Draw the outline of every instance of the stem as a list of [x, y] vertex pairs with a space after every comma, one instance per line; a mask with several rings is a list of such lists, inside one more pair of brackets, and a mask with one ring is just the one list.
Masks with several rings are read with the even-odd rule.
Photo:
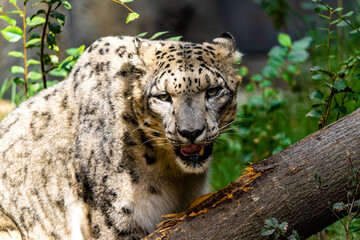
[[[332, 12], [330, 11], [329, 15], [328, 26], [327, 45], [327, 49], [328, 65], [329, 71], [332, 76], [332, 84], [336, 83], [335, 82], [335, 77], [332, 72], [331, 66], [330, 51], [330, 36], [331, 22]], [[331, 87], [331, 91], [330, 94], [326, 107], [323, 120], [321, 126], [321, 128], [325, 127], [327, 124], [327, 120], [329, 115], [332, 99], [334, 95], [334, 91], [335, 91], [333, 87]]]
[[135, 13], [135, 12], [122, 2], [118, 0], [111, 0], [114, 2], [118, 3], [122, 5], [130, 11], [130, 12]]
[[333, 96], [334, 96], [334, 90], [335, 92], [334, 88], [331, 88], [330, 96], [329, 97], [326, 107], [324, 118], [321, 128], [325, 127], [327, 124], [328, 117], [330, 112], [330, 108]]
[[26, 6], [27, 0], [24, 0], [24, 5], [22, 14], [23, 24], [23, 37], [22, 35], [23, 40], [23, 44], [24, 60], [24, 80], [25, 90], [26, 98], [29, 98], [28, 87], [28, 82], [27, 65], [27, 57], [26, 52], [27, 54], [26, 47], [26, 26], [27, 28], [26, 21], [26, 14], [25, 16], [26, 10]]
[[48, 8], [48, 10], [45, 17], [45, 21], [44, 25], [41, 39], [40, 54], [41, 69], [42, 73], [42, 77], [44, 88], [47, 88], [47, 82], [45, 68], [44, 57], [43, 59], [44, 54], [45, 42], [44, 43], [46, 33], [46, 29], [47, 27], [50, 14], [52, 6], [53, 5], [49, 5]]
[[343, 21], [347, 23], [352, 29], [357, 31], [359, 34], [360, 32], [359, 28], [355, 28], [348, 20], [332, 10], [329, 6], [322, 1], [320, 0], [318, 0], [319, 3], [323, 5], [327, 8], [328, 8], [328, 10], [339, 18]]

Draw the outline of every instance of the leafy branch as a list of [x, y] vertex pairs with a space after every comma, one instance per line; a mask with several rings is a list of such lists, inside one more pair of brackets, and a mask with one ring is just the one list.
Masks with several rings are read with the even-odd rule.
[[[348, 18], [354, 13], [351, 11], [345, 14], [338, 14], [343, 10], [341, 7], [334, 9], [320, 0], [312, 0], [315, 2], [321, 3], [314, 8], [314, 11], [327, 20], [327, 28], [320, 28], [320, 30], [325, 30], [327, 34], [326, 44], [317, 45], [317, 49], [325, 48], [326, 56], [327, 68], [319, 66], [315, 66], [310, 69], [313, 73], [312, 79], [317, 80], [322, 80], [329, 92], [327, 97], [321, 90], [317, 90], [309, 95], [309, 98], [315, 101], [312, 107], [315, 108], [305, 115], [307, 116], [319, 118], [319, 130], [328, 124], [330, 116], [332, 112], [336, 112], [336, 120], [339, 119], [341, 114], [347, 114], [349, 111], [347, 106], [347, 102], [359, 103], [358, 95], [360, 95], [360, 91], [353, 89], [356, 85], [353, 80], [360, 80], [359, 70], [358, 68], [360, 61], [360, 50], [354, 50], [348, 58], [339, 64], [334, 65], [334, 61], [339, 61], [336, 56], [340, 57], [340, 54], [335, 55], [331, 53], [342, 49], [333, 49], [331, 42], [335, 39], [340, 42], [341, 38], [337, 35], [333, 34], [337, 32], [331, 29], [336, 24], [340, 35], [339, 27], [350, 26], [352, 30], [350, 33], [360, 33], [359, 29], [355, 28]], [[335, 15], [336, 19], [332, 20]]]
[[135, 20], [135, 19], [139, 18], [140, 15], [127, 6], [125, 3], [132, 2], [134, 1], [132, 0], [112, 0], [112, 1], [120, 4], [126, 8], [126, 9], [130, 11], [130, 12], [127, 17], [126, 22], [127, 23], [128, 23]]

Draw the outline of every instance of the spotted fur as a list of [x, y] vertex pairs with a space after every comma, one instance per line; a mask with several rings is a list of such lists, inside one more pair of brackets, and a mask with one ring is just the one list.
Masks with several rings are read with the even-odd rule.
[[[183, 211], [191, 200], [207, 192], [207, 172], [211, 157], [212, 145], [221, 128], [233, 120], [236, 113], [236, 91], [240, 80], [232, 64], [240, 55], [234, 48], [234, 42], [230, 35], [226, 34], [210, 43], [195, 44], [186, 42], [152, 41], [130, 37], [106, 37], [95, 42], [84, 52], [68, 78], [25, 102], [5, 118], [0, 125], [0, 208], [14, 223], [24, 239], [138, 239], [153, 231], [161, 220], [160, 215]], [[183, 147], [191, 145], [204, 147], [204, 154], [184, 155]]]

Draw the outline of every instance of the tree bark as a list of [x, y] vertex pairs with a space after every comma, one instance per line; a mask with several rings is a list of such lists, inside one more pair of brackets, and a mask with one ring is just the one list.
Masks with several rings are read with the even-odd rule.
[[[163, 222], [157, 230], [145, 239], [242, 239], [246, 240], [257, 239], [267, 239], [260, 233], [267, 219], [275, 218], [280, 222], [288, 222], [288, 231], [297, 230], [300, 236], [306, 238], [316, 233], [337, 220], [336, 216], [332, 211], [332, 204], [339, 202], [347, 202], [347, 194], [346, 189], [348, 178], [348, 161], [347, 152], [355, 169], [360, 167], [360, 109], [321, 130], [314, 133], [262, 162], [252, 164], [245, 174], [235, 182], [230, 184], [225, 188], [211, 195], [199, 200], [185, 212], [177, 215], [173, 218]], [[315, 177], [316, 173], [321, 179], [321, 186]]]

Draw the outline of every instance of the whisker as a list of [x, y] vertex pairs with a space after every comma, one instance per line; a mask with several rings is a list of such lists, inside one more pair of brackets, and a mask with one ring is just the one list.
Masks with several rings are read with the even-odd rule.
[[166, 140], [166, 138], [156, 137], [158, 138], [151, 138], [142, 143], [144, 145], [149, 142], [151, 141], [158, 140]]

